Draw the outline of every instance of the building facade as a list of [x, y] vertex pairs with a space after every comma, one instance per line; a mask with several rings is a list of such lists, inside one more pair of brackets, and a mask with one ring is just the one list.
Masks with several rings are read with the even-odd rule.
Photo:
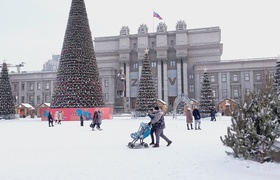
[[[263, 73], [266, 69], [273, 78], [277, 57], [249, 59], [227, 60], [221, 60], [221, 56], [223, 51], [223, 45], [221, 42], [221, 31], [219, 27], [213, 27], [194, 29], [187, 29], [187, 24], [183, 21], [178, 21], [174, 31], [167, 31], [167, 27], [165, 23], [159, 23], [156, 32], [148, 33], [148, 28], [144, 23], [139, 26], [137, 34], [131, 34], [129, 29], [126, 25], [121, 28], [119, 36], [97, 37], [94, 40], [96, 57], [106, 106], [110, 107], [114, 107], [117, 100], [116, 84], [117, 76], [120, 71], [125, 74], [126, 78], [124, 95], [127, 101], [126, 105], [129, 110], [133, 110], [135, 108], [138, 86], [141, 75], [142, 61], [144, 58], [145, 48], [149, 49], [149, 57], [158, 98], [164, 101], [169, 105], [173, 105], [175, 98], [179, 95], [183, 93], [189, 97], [199, 101], [201, 85], [204, 70], [207, 69], [211, 82], [213, 93], [217, 103], [226, 98], [237, 100], [243, 97], [246, 93], [260, 88], [263, 81]], [[29, 103], [36, 107], [42, 103], [46, 103], [51, 102], [56, 76], [56, 71], [49, 71], [48, 72], [24, 73], [10, 73], [10, 78], [12, 89], [16, 104], [23, 103]], [[49, 67], [50, 70], [54, 68]]]

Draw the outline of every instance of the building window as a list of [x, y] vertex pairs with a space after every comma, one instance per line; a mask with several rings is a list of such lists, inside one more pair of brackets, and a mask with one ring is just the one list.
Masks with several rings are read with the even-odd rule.
[[31, 95], [29, 97], [29, 102], [30, 104], [34, 104], [34, 97], [35, 96]]
[[50, 88], [50, 83], [46, 83], [46, 90], [49, 90]]
[[40, 90], [41, 88], [41, 83], [37, 83], [37, 90]]
[[245, 94], [248, 95], [250, 95], [250, 89], [248, 88], [245, 89]]
[[239, 98], [239, 93], [238, 89], [234, 89], [233, 92], [233, 96], [235, 99]]
[[262, 74], [258, 73], [256, 75], [256, 80], [259, 81], [261, 80], [261, 75]]
[[109, 81], [107, 80], [105, 80], [105, 87], [108, 87], [109, 85]]
[[23, 96], [21, 96], [21, 103], [24, 103], [25, 101], [25, 97]]
[[109, 101], [109, 94], [107, 93], [105, 93], [105, 101]]
[[138, 68], [138, 63], [133, 63], [133, 67], [131, 68], [136, 69]]
[[215, 76], [213, 74], [210, 78], [212, 83], [215, 82]]
[[194, 79], [194, 75], [192, 73], [190, 76], [189, 74], [189, 79]]
[[174, 40], [171, 40], [170, 42], [171, 46], [172, 46], [176, 45], [174, 44]]
[[133, 48], [137, 48], [137, 43], [133, 43]]
[[249, 73], [245, 73], [244, 75], [244, 79], [245, 81], [249, 81], [250, 79], [250, 74]]
[[204, 77], [202, 74], [200, 77], [200, 81], [202, 84]]
[[14, 100], [15, 104], [18, 104], [18, 96], [16, 96], [18, 95], [14, 96]]
[[234, 74], [233, 77], [233, 82], [237, 82], [238, 80], [238, 75]]
[[18, 91], [18, 84], [14, 84], [14, 91]]
[[190, 85], [189, 90], [190, 93], [194, 92], [194, 85]]
[[40, 104], [41, 102], [39, 94], [37, 97], [37, 104]]
[[25, 87], [25, 85], [23, 84], [21, 84], [21, 90], [24, 91]]
[[152, 48], [156, 47], [155, 46], [155, 42], [152, 42]]
[[222, 76], [222, 82], [226, 82], [227, 80], [226, 74], [222, 74], [221, 78]]
[[170, 63], [170, 67], [175, 67], [176, 63], [175, 60], [171, 60]]
[[45, 95], [45, 101], [43, 102], [51, 102], [49, 101], [50, 97], [49, 99], [50, 96], [49, 95]]
[[32, 90], [34, 89], [34, 87], [33, 83], [30, 83], [29, 85], [29, 89]]
[[216, 90], [212, 90], [212, 94], [215, 99], [216, 97]]
[[154, 68], [157, 66], [156, 62], [151, 62], [151, 67]]
[[222, 97], [225, 98], [227, 97], [227, 89], [222, 89]]

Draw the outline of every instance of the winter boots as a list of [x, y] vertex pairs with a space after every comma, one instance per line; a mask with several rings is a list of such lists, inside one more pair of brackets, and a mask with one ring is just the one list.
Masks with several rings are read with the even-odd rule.
[[155, 145], [151, 147], [155, 148], [158, 148], [159, 146], [159, 144], [155, 144]]
[[[190, 130], [189, 125], [188, 123], [187, 126], [187, 130]], [[190, 126], [192, 130], [193, 128], [192, 124], [191, 123]]]

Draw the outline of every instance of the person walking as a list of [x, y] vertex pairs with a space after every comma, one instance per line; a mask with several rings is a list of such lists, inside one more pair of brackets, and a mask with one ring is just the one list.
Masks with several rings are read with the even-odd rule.
[[97, 111], [95, 111], [93, 116], [92, 125], [93, 123], [92, 127], [92, 131], [94, 131], [95, 126], [97, 126], [97, 130], [102, 131], [100, 130], [104, 130], [100, 128], [101, 123], [102, 119], [100, 110]]
[[[191, 110], [188, 106], [186, 113], [186, 116], [187, 130], [189, 130], [191, 129], [189, 128], [193, 129], [192, 122], [193, 124], [193, 116], [191, 112]], [[190, 124], [190, 127], [189, 126]]]
[[201, 118], [200, 113], [197, 107], [195, 106], [193, 111], [193, 115], [195, 119], [195, 130], [201, 130], [200, 126], [201, 124], [201, 119], [200, 121]]
[[84, 126], [83, 125], [84, 118], [82, 113], [80, 116], [80, 126]]
[[58, 124], [61, 124], [61, 122], [63, 118], [62, 111], [59, 111], [58, 116]]
[[56, 111], [54, 116], [55, 118], [54, 117], [55, 123], [56, 125], [58, 121], [58, 113], [60, 112]]
[[[150, 145], [154, 145], [155, 144], [154, 137], [156, 130], [154, 125], [151, 125], [150, 136], [151, 137], [151, 141]], [[151, 119], [152, 120], [154, 116], [154, 113], [148, 113], [148, 115]]]
[[53, 118], [51, 112], [49, 112], [48, 117], [48, 121], [49, 127], [53, 127], [54, 126], [53, 123]]
[[169, 145], [173, 142], [167, 138], [164, 134], [163, 130], [165, 129], [165, 123], [163, 111], [157, 106], [153, 109], [154, 116], [150, 122], [147, 124], [152, 125], [154, 125], [155, 128], [156, 144], [153, 145], [155, 146], [151, 146], [155, 148], [159, 147], [160, 139], [160, 137], [164, 139], [167, 143], [167, 146], [171, 146]]
[[216, 112], [215, 108], [212, 108], [211, 111], [210, 115], [211, 117], [211, 121], [216, 121]]

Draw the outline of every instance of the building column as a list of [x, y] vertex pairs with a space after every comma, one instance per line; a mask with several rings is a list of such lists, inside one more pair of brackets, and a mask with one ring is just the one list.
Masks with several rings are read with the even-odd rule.
[[187, 62], [186, 58], [183, 58], [183, 69], [182, 67], [183, 74], [183, 78], [182, 76], [183, 80], [183, 91], [185, 95], [188, 95], [188, 74], [187, 70], [188, 66], [187, 67]]
[[126, 90], [125, 88], [126, 92], [125, 93], [126, 97], [130, 97], [130, 64], [131, 63], [127, 62], [125, 64], [126, 71], [124, 72], [126, 77]]
[[138, 78], [140, 84], [141, 73], [142, 69], [142, 60], [138, 60]]
[[162, 73], [163, 77], [162, 75], [163, 79], [163, 89], [164, 97], [163, 101], [165, 101], [168, 105], [168, 83], [167, 85], [168, 81], [168, 79], [167, 75], [168, 77], [167, 68], [167, 60], [166, 58], [163, 62], [163, 75]]
[[162, 61], [163, 60], [159, 59], [157, 61], [157, 73], [158, 83], [157, 81], [158, 85], [158, 97], [159, 99], [163, 99], [162, 94], [163, 96], [162, 91], [162, 64], [161, 66]]
[[182, 83], [182, 78], [181, 73], [182, 75], [181, 70], [182, 72], [181, 63], [181, 59], [179, 58], [176, 59], [177, 69], [177, 96], [181, 94], [182, 92], [182, 86], [181, 81]]

